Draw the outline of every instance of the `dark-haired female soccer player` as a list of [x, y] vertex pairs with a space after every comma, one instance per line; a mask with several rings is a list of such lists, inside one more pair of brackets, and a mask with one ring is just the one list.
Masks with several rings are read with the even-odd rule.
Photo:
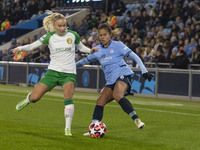
[[[130, 57], [137, 62], [140, 67], [142, 74], [144, 78], [150, 80], [152, 79], [152, 75], [148, 73], [140, 58], [130, 49], [125, 45], [121, 42], [112, 40], [111, 36], [118, 33], [119, 29], [112, 30], [108, 24], [101, 24], [98, 29], [99, 36], [101, 45], [96, 46], [100, 49], [96, 52], [81, 60], [76, 63], [76, 67], [80, 67], [89, 63], [93, 61], [98, 60], [102, 67], [103, 71], [105, 75], [106, 85], [102, 90], [96, 104], [93, 114], [93, 122], [97, 121], [101, 121], [103, 116], [103, 109], [106, 104], [112, 100], [115, 99], [121, 107], [133, 120], [138, 128], [141, 129], [146, 125], [140, 120], [134, 109], [128, 99], [127, 100], [124, 96], [127, 91], [130, 90], [131, 83], [131, 79], [134, 74], [130, 67], [126, 63], [124, 60], [124, 56]], [[84, 136], [88, 136], [90, 134], [85, 132]]]

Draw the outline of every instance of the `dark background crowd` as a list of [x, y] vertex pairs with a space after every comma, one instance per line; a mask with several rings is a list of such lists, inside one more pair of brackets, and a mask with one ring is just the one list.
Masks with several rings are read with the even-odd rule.
[[[92, 47], [100, 44], [98, 37], [97, 30], [99, 24], [107, 22], [113, 29], [117, 28], [121, 28], [123, 32], [112, 38], [121, 41], [134, 51], [144, 62], [166, 63], [170, 63], [172, 68], [188, 69], [188, 64], [200, 64], [200, 2], [196, 0], [155, 0], [150, 3], [147, 0], [146, 3], [131, 3], [127, 4], [119, 0], [110, 0], [106, 12], [104, 8], [98, 9], [90, 8], [90, 13], [83, 20], [70, 26], [69, 29], [78, 32], [81, 38], [82, 43], [89, 47]], [[53, 1], [45, 0], [10, 0], [5, 6], [5, 2], [0, 2], [0, 7], [4, 8], [0, 10], [1, 22], [6, 18], [10, 19], [11, 25], [16, 25], [21, 20], [31, 18], [34, 14], [43, 13], [45, 10], [55, 8], [57, 4]], [[11, 57], [10, 49], [0, 51], [0, 60], [11, 61], [48, 62], [50, 61], [48, 47], [42, 46], [39, 48], [27, 53], [21, 54], [22, 59]], [[40, 35], [37, 35], [37, 38], [27, 39], [20, 43], [14, 39], [11, 41], [11, 48], [21, 45], [31, 43], [39, 38]], [[82, 59], [86, 55], [81, 53], [77, 49], [77, 60]], [[130, 66], [136, 66], [135, 62], [127, 58], [125, 59]], [[17, 15], [18, 11], [24, 15], [20, 19]], [[97, 62], [92, 65], [99, 64]]]
[[0, 23], [4, 22], [7, 18], [10, 22], [11, 26], [17, 25], [19, 23], [24, 20], [30, 19], [30, 18], [39, 13], [44, 13], [45, 10], [51, 10], [51, 9], [56, 7], [56, 1], [54, 0], [1, 0], [0, 3]]

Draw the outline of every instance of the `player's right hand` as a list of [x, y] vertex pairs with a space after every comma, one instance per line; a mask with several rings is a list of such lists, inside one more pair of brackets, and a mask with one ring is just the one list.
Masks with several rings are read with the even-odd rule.
[[21, 51], [20, 50], [19, 48], [13, 48], [15, 49], [11, 49], [12, 53], [16, 55], [17, 54]]
[[92, 46], [91, 51], [90, 53], [93, 54], [93, 53], [98, 51], [99, 47], [93, 47]]

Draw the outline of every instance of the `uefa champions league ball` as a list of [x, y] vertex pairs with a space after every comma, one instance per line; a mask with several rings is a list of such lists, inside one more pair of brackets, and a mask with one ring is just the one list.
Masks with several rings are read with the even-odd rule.
[[95, 121], [97, 122], [92, 122], [89, 126], [89, 132], [91, 137], [96, 138], [102, 138], [106, 133], [106, 129], [107, 131], [106, 125], [101, 121]]

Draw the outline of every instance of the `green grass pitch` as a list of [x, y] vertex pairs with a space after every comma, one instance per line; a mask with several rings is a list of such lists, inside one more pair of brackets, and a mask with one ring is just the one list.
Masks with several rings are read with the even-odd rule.
[[83, 133], [88, 131], [88, 127], [91, 122], [93, 111], [98, 93], [93, 93], [75, 92], [74, 96], [75, 112], [72, 124], [72, 137], [66, 137], [64, 134], [65, 119], [64, 121], [64, 108], [63, 95], [61, 90], [53, 90], [45, 95], [41, 100], [34, 104], [29, 105], [21, 111], [16, 111], [15, 107], [18, 102], [26, 97], [27, 93], [31, 92], [33, 88], [31, 87], [21, 87], [17, 86], [0, 84], [0, 150], [92, 150], [96, 149], [103, 150], [196, 150], [200, 149], [200, 102], [183, 101], [179, 100], [173, 100], [150, 98], [128, 96], [127, 98], [131, 101], [137, 113], [141, 119], [146, 125], [143, 130], [138, 130], [129, 116], [125, 113], [123, 111], [116, 102], [109, 103], [104, 109], [104, 116], [102, 121], [107, 125], [107, 134], [102, 138], [97, 139], [90, 137], [86, 137], [82, 136]]

